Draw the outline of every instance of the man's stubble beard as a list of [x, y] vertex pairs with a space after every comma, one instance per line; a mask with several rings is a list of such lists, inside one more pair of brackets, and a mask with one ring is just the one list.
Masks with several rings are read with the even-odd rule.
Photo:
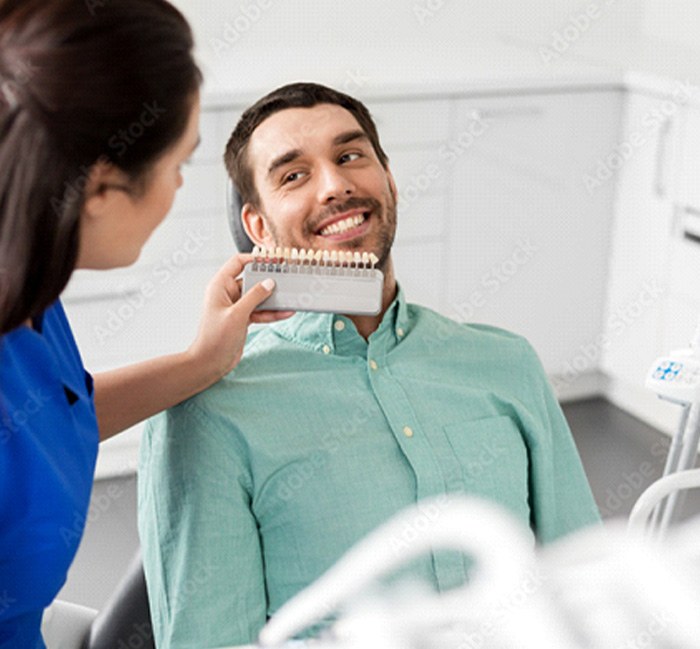
[[[397, 226], [397, 202], [393, 191], [389, 187], [389, 196], [381, 217], [375, 212], [371, 218], [380, 219], [380, 229], [378, 233], [377, 249], [375, 253], [379, 260], [375, 267], [384, 272], [389, 261]], [[266, 226], [273, 240], [275, 247], [305, 249], [307, 245], [292, 241], [284, 241], [277, 228], [266, 215], [265, 220]], [[363, 248], [360, 241], [356, 244], [349, 242], [349, 244], [342, 244], [336, 249], [351, 249], [372, 252]]]

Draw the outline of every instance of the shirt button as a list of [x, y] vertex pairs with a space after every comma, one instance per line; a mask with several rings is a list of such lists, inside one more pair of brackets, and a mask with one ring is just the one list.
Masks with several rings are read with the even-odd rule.
[[405, 436], [409, 438], [413, 437], [414, 433], [412, 429], [408, 426], [406, 426], [403, 428], [403, 432]]
[[330, 354], [331, 350], [330, 346], [326, 344], [325, 344], [322, 349], [323, 353], [327, 355]]
[[378, 365], [375, 360], [370, 360], [369, 363], [371, 369], [375, 371], [378, 369]]
[[405, 332], [404, 331], [402, 328], [398, 328], [397, 330], [397, 334], [399, 337], [403, 337]]
[[335, 329], [335, 330], [339, 332], [344, 330], [345, 326], [345, 323], [341, 320], [337, 320], [334, 325]]

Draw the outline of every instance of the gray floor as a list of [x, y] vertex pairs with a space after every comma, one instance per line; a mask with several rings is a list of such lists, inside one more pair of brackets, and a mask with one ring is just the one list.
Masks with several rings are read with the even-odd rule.
[[[661, 476], [669, 440], [663, 435], [602, 399], [593, 399], [564, 405], [564, 411], [570, 425], [595, 497], [604, 518], [626, 517], [640, 494], [650, 484]], [[60, 597], [64, 599], [99, 609], [113, 590], [138, 547], [136, 519], [136, 478], [131, 478], [96, 483], [86, 530], [81, 547]], [[700, 494], [696, 491], [691, 493], [679, 517], [683, 518], [700, 512]]]
[[[640, 494], [653, 482], [662, 476], [670, 439], [664, 435], [601, 398], [565, 404], [563, 409], [571, 429], [596, 501], [604, 519], [627, 517]], [[695, 494], [691, 494], [686, 503], [679, 511], [678, 520], [700, 512], [700, 502]]]

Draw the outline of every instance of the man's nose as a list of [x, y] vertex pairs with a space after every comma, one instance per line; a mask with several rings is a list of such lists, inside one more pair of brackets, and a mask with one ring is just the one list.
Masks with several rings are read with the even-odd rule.
[[319, 201], [324, 204], [336, 201], [341, 201], [346, 199], [355, 193], [355, 186], [342, 168], [335, 165], [326, 165], [320, 170], [318, 192], [319, 190]]

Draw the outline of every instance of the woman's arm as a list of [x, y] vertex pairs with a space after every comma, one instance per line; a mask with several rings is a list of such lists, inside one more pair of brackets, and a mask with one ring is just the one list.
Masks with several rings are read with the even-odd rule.
[[256, 306], [268, 297], [274, 285], [268, 287], [258, 284], [242, 297], [240, 283], [237, 279], [245, 263], [253, 259], [251, 255], [238, 255], [227, 262], [214, 277], [207, 288], [200, 330], [194, 342], [187, 351], [154, 359], [130, 366], [98, 374], [94, 378], [94, 396], [101, 441], [106, 439], [159, 412], [180, 402], [209, 387], [237, 365], [242, 355], [249, 323], [270, 322], [289, 317], [291, 312], [253, 312]]
[[207, 372], [188, 351], [154, 359], [130, 366], [97, 374], [94, 378], [94, 397], [101, 442], [110, 437], [149, 417], [182, 401], [213, 384], [220, 376]]

